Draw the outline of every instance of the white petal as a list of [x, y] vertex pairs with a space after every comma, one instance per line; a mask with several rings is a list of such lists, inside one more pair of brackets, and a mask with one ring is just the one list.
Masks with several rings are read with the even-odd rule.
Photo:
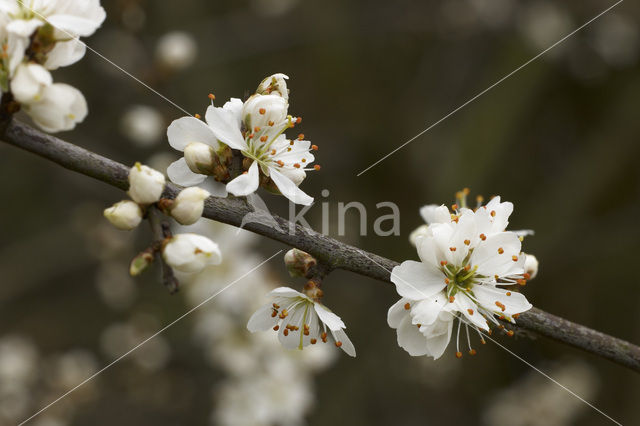
[[[496, 311], [500, 314], [510, 317], [514, 314], [518, 314], [526, 311], [532, 308], [532, 306], [523, 294], [515, 291], [510, 291], [495, 287], [486, 285], [476, 285], [473, 289], [475, 297], [481, 305], [485, 306], [492, 311]], [[498, 302], [504, 305], [505, 309], [504, 311], [494, 303]]]
[[413, 261], [405, 261], [400, 265], [393, 268], [391, 275], [391, 281], [396, 285], [396, 289], [399, 295], [414, 300], [419, 300], [427, 298], [442, 290], [445, 286], [444, 275], [433, 266], [424, 263]]
[[57, 41], [52, 49], [47, 56], [45, 67], [50, 70], [54, 70], [60, 67], [68, 66], [75, 63], [84, 57], [86, 50], [86, 45], [77, 39], [73, 39], [68, 41]]
[[447, 207], [443, 205], [440, 206], [436, 205], [424, 205], [420, 210], [420, 214], [427, 224], [442, 223], [447, 223], [451, 222], [451, 215]]
[[[304, 345], [303, 322], [305, 315], [309, 316], [309, 311], [312, 310], [311, 303], [305, 303], [296, 306], [282, 322], [278, 335], [281, 344], [288, 349], [302, 349]], [[286, 329], [286, 325], [292, 325], [298, 327], [298, 331], [288, 330], [286, 336], [284, 333]]]
[[451, 338], [453, 324], [453, 320], [445, 321], [439, 320], [430, 327], [427, 333], [430, 337], [427, 338], [427, 346], [428, 354], [437, 360], [444, 352]]
[[240, 175], [227, 184], [227, 191], [236, 196], [245, 196], [257, 191], [259, 184], [259, 173], [258, 164], [255, 160], [251, 165], [247, 173], [244, 173]]
[[[475, 248], [470, 260], [472, 267], [478, 266], [477, 273], [483, 275], [491, 277], [495, 275], [502, 276], [512, 271], [514, 264], [524, 255], [520, 257], [521, 243], [517, 235], [511, 232], [503, 232], [487, 236], [485, 241], [481, 241]], [[519, 257], [515, 263], [513, 260], [513, 256]]]
[[246, 143], [241, 133], [239, 124], [234, 112], [227, 109], [209, 106], [206, 113], [206, 121], [218, 139], [233, 149], [244, 150], [248, 148]]
[[236, 98], [232, 98], [223, 105], [223, 109], [229, 111], [236, 119], [237, 125], [240, 129], [242, 118], [242, 110], [243, 104], [242, 100]]
[[319, 303], [315, 303], [314, 306], [316, 312], [321, 321], [332, 331], [335, 331], [341, 329], [346, 328], [344, 322], [337, 315], [330, 311], [323, 305]]
[[250, 332], [265, 331], [270, 329], [274, 327], [279, 320], [277, 315], [274, 317], [272, 316], [273, 308], [271, 304], [268, 304], [261, 307], [252, 315], [247, 324], [247, 328]]
[[207, 176], [195, 173], [189, 168], [183, 156], [182, 158], [172, 163], [167, 169], [167, 174], [170, 180], [175, 183], [182, 186], [194, 186], [203, 182]]
[[[458, 311], [461, 312], [468, 321], [479, 328], [486, 330], [489, 330], [488, 325], [486, 319], [478, 312], [478, 308], [476, 304], [467, 296], [463, 293], [459, 292], [459, 293], [455, 295], [455, 300], [452, 305], [456, 306]], [[479, 287], [480, 286], [474, 286], [474, 290]]]
[[388, 325], [392, 328], [398, 328], [404, 318], [409, 315], [409, 310], [405, 309], [406, 303], [409, 303], [409, 299], [402, 298], [389, 308], [387, 316]]
[[294, 203], [304, 205], [311, 205], [313, 202], [313, 197], [309, 196], [297, 187], [293, 181], [278, 171], [274, 168], [270, 168], [270, 177], [284, 196]]
[[39, 19], [24, 20], [18, 19], [16, 20], [12, 20], [6, 27], [7, 31], [16, 35], [23, 37], [30, 37], [34, 32], [34, 31], [45, 23]]
[[72, 35], [85, 36], [89, 36], [94, 33], [101, 23], [94, 20], [81, 17], [63, 14], [48, 16], [47, 21], [58, 30], [71, 33]]
[[216, 136], [210, 127], [202, 121], [194, 117], [183, 117], [173, 121], [167, 129], [167, 134], [170, 146], [179, 151], [183, 151], [187, 145], [193, 142], [200, 142], [211, 146], [217, 150], [219, 146]]
[[411, 308], [412, 323], [415, 324], [432, 325], [437, 319], [439, 314], [447, 302], [447, 300], [444, 293], [438, 293], [430, 297], [420, 301], [413, 305]]
[[409, 316], [407, 316], [398, 327], [397, 332], [397, 337], [398, 345], [407, 351], [412, 356], [421, 356], [428, 353], [427, 346], [427, 340], [423, 334], [419, 330], [417, 326], [412, 324]]
[[346, 353], [352, 357], [356, 357], [356, 353], [355, 348], [353, 344], [344, 331], [340, 329], [341, 330], [331, 331], [333, 337], [336, 342], [341, 342], [340, 348]]
[[269, 295], [273, 297], [283, 297], [294, 298], [301, 297], [307, 299], [308, 299], [306, 295], [291, 288], [287, 287], [278, 287], [270, 292]]

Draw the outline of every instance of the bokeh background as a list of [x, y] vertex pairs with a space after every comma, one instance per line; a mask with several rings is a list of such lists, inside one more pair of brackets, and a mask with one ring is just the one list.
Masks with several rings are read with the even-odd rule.
[[[424, 203], [452, 203], [455, 191], [469, 186], [474, 194], [499, 194], [516, 204], [510, 227], [535, 229], [524, 248], [541, 260], [540, 275], [524, 289], [536, 307], [640, 344], [640, 284], [638, 278], [640, 193], [638, 100], [640, 96], [640, 6], [628, 0], [359, 178], [357, 173], [612, 4], [608, 1], [482, 0], [412, 1], [188, 0], [114, 0], [103, 2], [109, 17], [88, 44], [189, 111], [204, 113], [211, 91], [219, 101], [249, 95], [263, 77], [278, 71], [290, 75], [291, 112], [304, 117], [302, 132], [320, 148], [317, 157], [323, 169], [308, 176], [303, 189], [329, 205], [332, 235], [337, 236], [337, 202], [361, 201], [368, 209], [368, 236], [358, 236], [358, 215], [348, 215], [347, 234], [337, 238], [396, 260], [416, 258], [407, 235], [422, 222], [417, 211]], [[32, 421], [41, 426], [79, 425], [324, 424], [381, 425], [395, 424], [600, 425], [608, 420], [495, 345], [474, 343], [479, 355], [456, 360], [452, 346], [440, 360], [410, 357], [396, 344], [395, 332], [386, 325], [386, 310], [398, 298], [392, 286], [338, 271], [324, 282], [325, 302], [343, 318], [359, 353], [355, 360], [333, 350], [302, 356], [285, 352], [266, 337], [248, 337], [243, 325], [269, 288], [281, 284], [299, 287], [304, 283], [287, 277], [279, 256], [257, 275], [243, 279], [227, 298], [221, 297], [167, 331]], [[18, 423], [266, 257], [284, 246], [214, 225], [198, 225], [219, 242], [229, 260], [198, 278], [183, 278], [183, 291], [171, 297], [160, 284], [157, 269], [134, 281], [127, 274], [129, 259], [149, 242], [150, 234], [144, 226], [132, 233], [113, 231], [102, 217], [102, 209], [124, 197], [121, 192], [0, 143], [0, 175], [3, 203], [0, 220], [0, 425]], [[89, 101], [90, 117], [63, 138], [126, 164], [139, 160], [160, 168], [177, 157], [165, 140], [166, 125], [184, 114], [90, 52], [78, 65], [55, 72], [55, 78], [80, 88]], [[622, 367], [553, 341], [499, 338], [502, 343], [624, 424], [639, 424], [640, 376]], [[401, 236], [380, 238], [371, 231], [381, 201], [393, 201], [401, 207]], [[284, 198], [266, 195], [270, 209], [287, 215]], [[320, 205], [306, 215], [312, 225], [320, 225]]]

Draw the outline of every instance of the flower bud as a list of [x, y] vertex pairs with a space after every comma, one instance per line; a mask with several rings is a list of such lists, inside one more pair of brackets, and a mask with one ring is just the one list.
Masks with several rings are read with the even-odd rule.
[[538, 272], [538, 269], [539, 263], [536, 257], [532, 255], [528, 254], [526, 254], [525, 262], [524, 267], [525, 272], [529, 274], [531, 279], [535, 278]]
[[294, 248], [290, 250], [285, 254], [284, 261], [286, 267], [292, 277], [307, 277], [311, 269], [317, 265], [316, 259], [306, 252]]
[[218, 245], [206, 237], [196, 234], [185, 233], [176, 235], [170, 239], [163, 249], [163, 257], [166, 263], [171, 267], [182, 272], [193, 273], [201, 271], [205, 266], [219, 264], [222, 259]]
[[104, 215], [116, 228], [124, 230], [131, 230], [138, 226], [142, 219], [143, 215], [141, 208], [137, 203], [129, 200], [123, 200], [104, 210]]
[[287, 117], [288, 104], [286, 99], [277, 95], [265, 95], [255, 94], [248, 99], [243, 105], [242, 116], [245, 124], [247, 128], [252, 129], [256, 127], [265, 127], [272, 123], [278, 124], [283, 122]]
[[54, 83], [44, 88], [37, 102], [27, 103], [23, 104], [23, 108], [40, 128], [48, 132], [68, 131], [74, 128], [76, 124], [84, 120], [88, 112], [88, 108], [85, 98], [79, 90], [69, 85], [61, 83]]
[[144, 271], [153, 263], [154, 259], [153, 254], [151, 250], [145, 250], [136, 256], [131, 262], [129, 272], [131, 276], [138, 276]]
[[418, 239], [426, 235], [428, 229], [428, 225], [424, 224], [423, 224], [410, 233], [409, 239], [410, 243], [414, 246], [417, 246]]
[[16, 100], [22, 103], [30, 103], [39, 101], [45, 88], [53, 83], [52, 75], [41, 65], [33, 63], [22, 63], [16, 70], [13, 78], [11, 81], [11, 90]]
[[165, 185], [165, 178], [163, 174], [147, 166], [141, 165], [138, 161], [131, 169], [129, 173], [129, 188], [128, 195], [135, 201], [142, 204], [149, 204], [159, 201]]
[[280, 96], [286, 100], [288, 100], [289, 91], [287, 88], [286, 80], [289, 77], [284, 74], [280, 73], [276, 73], [266, 78], [261, 82], [256, 91], [257, 94], [265, 95], [272, 94]]
[[170, 212], [171, 216], [178, 222], [183, 225], [190, 225], [198, 221], [202, 214], [204, 207], [204, 200], [210, 196], [210, 192], [198, 187], [189, 187], [181, 191], [175, 199], [171, 207]]
[[215, 158], [216, 154], [213, 148], [209, 145], [199, 142], [192, 142], [187, 145], [184, 150], [184, 157], [189, 169], [195, 173], [207, 175], [212, 175], [216, 163]]

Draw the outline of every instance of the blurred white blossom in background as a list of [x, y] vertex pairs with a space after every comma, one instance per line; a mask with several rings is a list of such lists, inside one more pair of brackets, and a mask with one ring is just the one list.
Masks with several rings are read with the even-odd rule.
[[173, 71], [178, 71], [187, 68], [193, 64], [198, 54], [198, 47], [195, 38], [187, 32], [179, 31], [172, 31], [162, 36], [158, 41], [155, 52], [156, 58], [159, 64]]
[[152, 107], [144, 105], [131, 105], [122, 116], [120, 124], [121, 132], [129, 139], [137, 145], [141, 147], [149, 147], [158, 143], [163, 140], [166, 127], [164, 119], [161, 113], [156, 109]]
[[[484, 412], [483, 423], [488, 426], [562, 426], [575, 424], [580, 414], [589, 410], [588, 406], [559, 386], [535, 371], [531, 372], [514, 385], [494, 395]], [[549, 372], [550, 376], [587, 400], [593, 400], [598, 386], [598, 378], [594, 369], [586, 363], [575, 361], [571, 361], [555, 367]]]

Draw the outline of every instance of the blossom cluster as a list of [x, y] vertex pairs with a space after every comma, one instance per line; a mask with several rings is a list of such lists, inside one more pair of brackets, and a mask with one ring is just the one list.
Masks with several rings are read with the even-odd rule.
[[[198, 187], [192, 187], [183, 189], [174, 200], [163, 199], [162, 195], [166, 183], [165, 176], [160, 172], [137, 162], [131, 169], [128, 176], [129, 184], [129, 189], [128, 193], [132, 200], [123, 200], [106, 209], [103, 214], [117, 229], [128, 230], [136, 228], [145, 216], [147, 211], [150, 207], [157, 208], [174, 218], [177, 222], [183, 225], [190, 225], [196, 223], [202, 215], [204, 207], [204, 201], [211, 195], [205, 190]], [[184, 272], [192, 273], [201, 271], [207, 264], [218, 264], [221, 260], [221, 254], [217, 244], [204, 236], [191, 233], [185, 233], [165, 238], [160, 248], [153, 248], [142, 253], [133, 260], [130, 271], [132, 275], [137, 275], [147, 268], [154, 260], [153, 251], [161, 250], [165, 262], [174, 269]]]
[[[0, 41], [2, 48], [0, 64], [0, 87], [3, 97], [3, 104], [14, 101], [28, 114], [39, 127], [46, 131], [55, 132], [73, 129], [77, 123], [83, 121], [87, 114], [87, 102], [79, 90], [67, 84], [54, 82], [50, 71], [73, 64], [83, 57], [87, 46], [78, 38], [92, 35], [105, 19], [106, 15], [98, 0], [1, 0], [0, 5]], [[12, 108], [12, 113], [18, 108]]]
[[[336, 361], [339, 352], [333, 344], [317, 344], [302, 351], [283, 351], [276, 333], [250, 333], [244, 325], [247, 317], [263, 303], [262, 296], [281, 284], [274, 279], [273, 271], [265, 267], [256, 270], [247, 275], [261, 260], [261, 254], [256, 250], [257, 236], [249, 232], [219, 223], [201, 221], [195, 228], [197, 232], [215, 239], [225, 248], [225, 257], [220, 265], [208, 267], [199, 273], [181, 277], [184, 281], [185, 299], [190, 306], [201, 306], [195, 314], [194, 327], [194, 339], [204, 351], [204, 359], [223, 376], [213, 386], [214, 409], [211, 416], [211, 424], [222, 425], [243, 425], [304, 424], [304, 419], [319, 399], [314, 394], [315, 376]], [[219, 295], [202, 307], [203, 300], [213, 294]], [[220, 292], [228, 283], [235, 281], [234, 285]]]
[[[211, 103], [206, 112], [204, 121], [197, 115], [193, 117], [184, 117], [174, 121], [169, 127], [167, 133], [170, 145], [175, 149], [184, 153], [183, 157], [172, 164], [167, 171], [169, 178], [179, 185], [190, 186], [199, 184], [211, 175], [218, 181], [226, 183], [227, 191], [236, 196], [246, 196], [255, 192], [260, 186], [272, 192], [280, 193], [294, 203], [310, 205], [314, 199], [299, 189], [307, 171], [320, 169], [319, 165], [309, 166], [315, 160], [311, 151], [318, 150], [301, 133], [295, 139], [287, 139], [285, 132], [301, 122], [301, 117], [294, 117], [288, 114], [289, 91], [286, 83], [287, 75], [279, 73], [263, 79], [255, 93], [244, 102], [237, 98], [232, 98], [221, 107], [215, 107], [213, 103], [215, 96], [210, 94]], [[234, 153], [238, 153], [242, 159], [240, 173], [233, 177], [231, 168]]]
[[517, 289], [534, 276], [537, 268], [537, 259], [520, 251], [523, 237], [532, 231], [506, 231], [509, 217], [513, 210], [513, 204], [495, 197], [486, 204], [473, 210], [466, 207], [466, 192], [459, 194], [460, 205], [454, 203], [452, 212], [445, 206], [430, 205], [423, 207], [421, 213], [427, 223], [412, 234], [411, 240], [415, 243], [420, 261], [406, 261], [392, 270], [391, 278], [401, 299], [388, 310], [388, 324], [397, 331], [398, 344], [413, 356], [426, 355], [436, 358], [441, 357], [451, 338], [454, 322], [458, 320], [456, 357], [462, 356], [459, 346], [460, 330], [464, 324], [470, 355], [477, 352], [470, 346], [469, 329], [476, 330], [484, 344], [483, 333], [491, 333], [490, 324], [504, 328], [500, 320], [513, 323], [518, 316], [532, 307], [523, 294]]

